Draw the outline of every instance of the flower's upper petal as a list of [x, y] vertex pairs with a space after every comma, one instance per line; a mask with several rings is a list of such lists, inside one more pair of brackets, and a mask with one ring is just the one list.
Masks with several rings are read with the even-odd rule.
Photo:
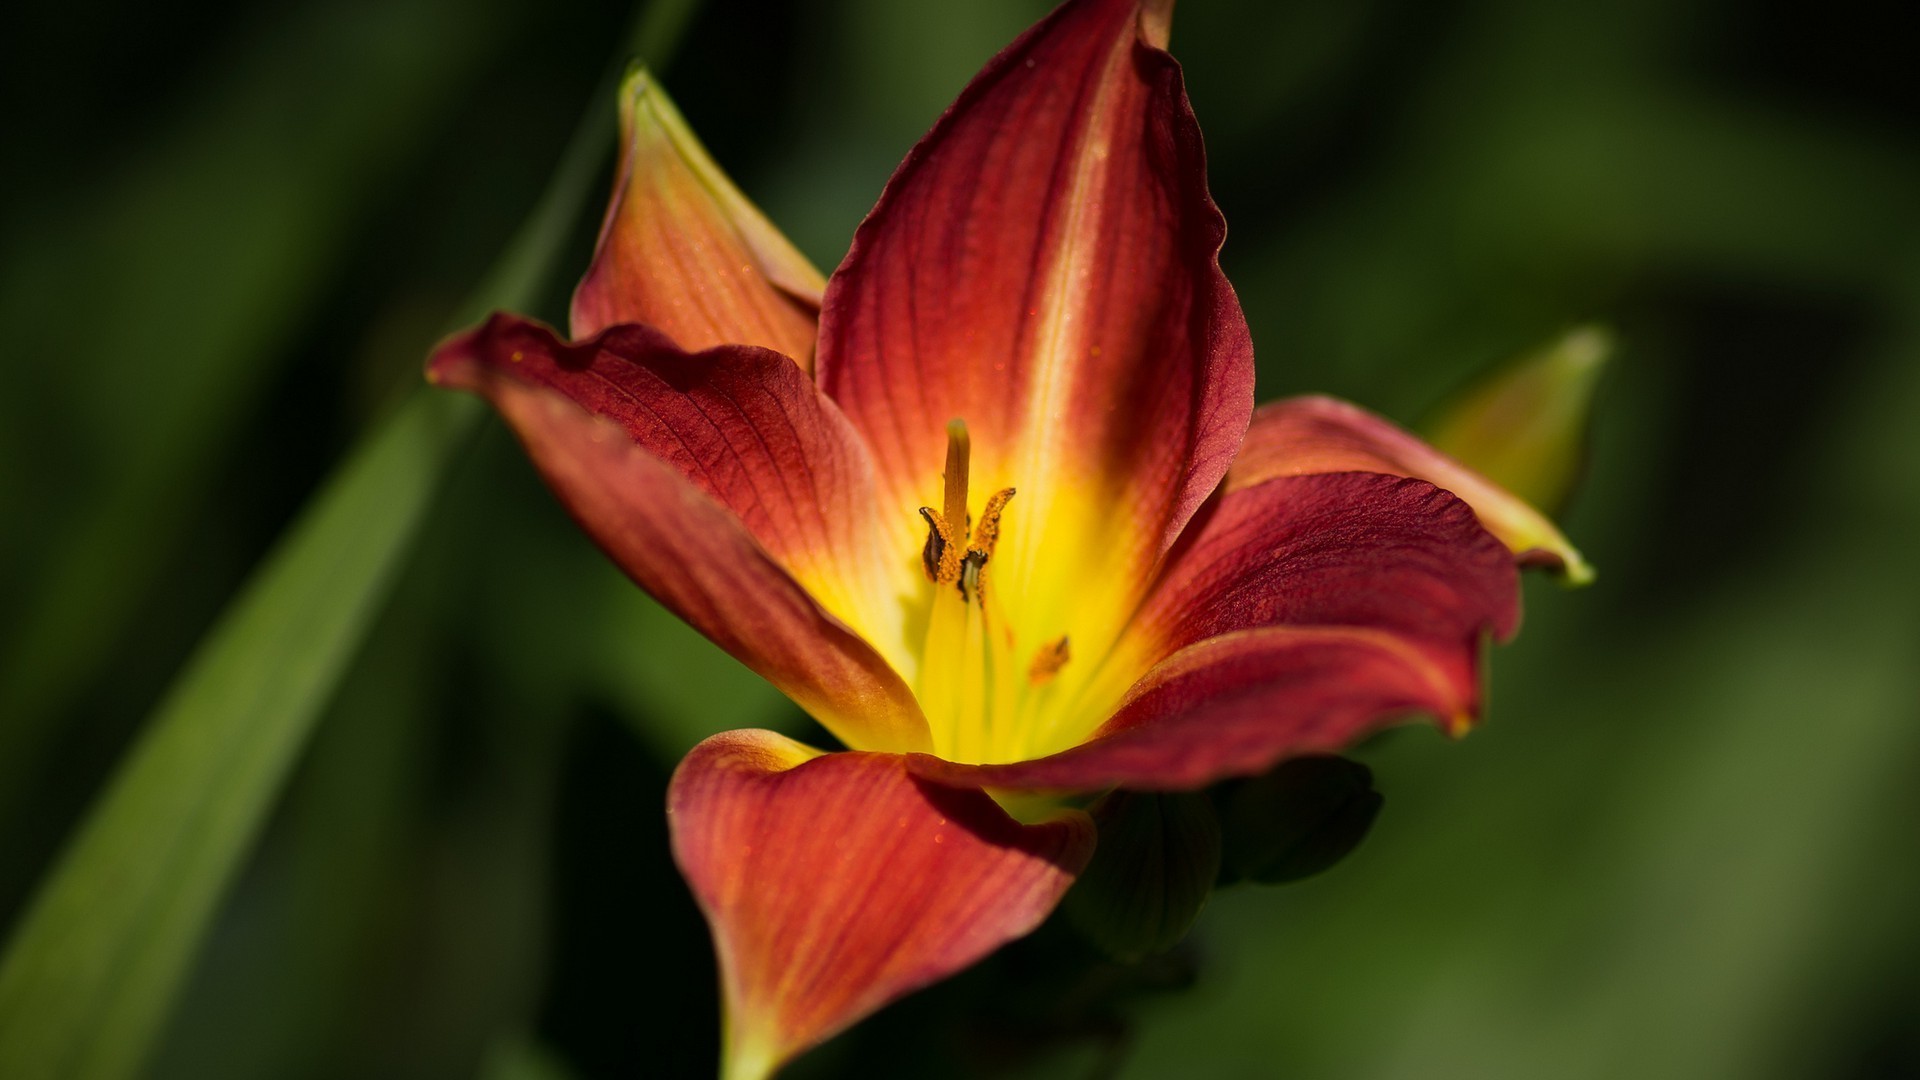
[[1384, 724], [1415, 714], [1434, 715], [1455, 731], [1477, 710], [1477, 689], [1469, 653], [1430, 648], [1393, 633], [1357, 627], [1273, 626], [1229, 633], [1190, 645], [1162, 661], [1134, 686], [1120, 710], [1085, 743], [1044, 758], [1003, 765], [961, 766], [927, 755], [911, 755], [909, 764], [920, 774], [949, 783], [970, 783], [1017, 790], [1090, 791], [1116, 786], [1147, 790], [1195, 789], [1225, 777], [1258, 774], [1285, 757], [1336, 751]]
[[588, 338], [611, 326], [636, 322], [654, 327], [691, 352], [723, 344], [758, 344], [794, 358], [804, 369], [811, 366], [823, 277], [728, 180], [692, 133], [668, 97], [643, 70], [633, 72], [622, 87], [620, 102], [622, 135], [616, 185], [592, 263], [572, 299], [571, 330], [576, 339]]
[[1229, 489], [1254, 485], [1271, 478], [1359, 470], [1422, 478], [1452, 492], [1472, 506], [1484, 525], [1516, 554], [1522, 566], [1546, 566], [1576, 585], [1591, 579], [1592, 569], [1550, 519], [1518, 497], [1388, 421], [1350, 403], [1323, 396], [1305, 396], [1268, 403], [1256, 411], [1245, 442], [1226, 479]]
[[1096, 836], [1091, 821], [1077, 812], [1037, 825], [1019, 825], [981, 791], [942, 786], [914, 776], [898, 754], [844, 753], [823, 755], [768, 731], [733, 731], [710, 738], [692, 751], [674, 775], [668, 797], [674, 855], [713, 931], [726, 998], [728, 1075], [760, 1075], [917, 988], [960, 971], [1041, 923], [1088, 861]]
[[1034, 741], [1036, 758], [1068, 749], [1092, 736], [1123, 703], [1137, 697], [1156, 667], [1191, 646], [1222, 635], [1274, 626], [1357, 629], [1397, 640], [1451, 677], [1472, 684], [1483, 637], [1510, 637], [1519, 620], [1517, 574], [1511, 555], [1478, 521], [1465, 502], [1425, 481], [1372, 473], [1337, 473], [1281, 478], [1224, 492], [1197, 515], [1119, 643], [1099, 664], [1069, 715], [1081, 726], [1044, 733]]
[[454, 337], [437, 349], [428, 370], [436, 382], [479, 392], [499, 409], [561, 501], [623, 570], [667, 606], [795, 699], [850, 746], [895, 750], [928, 746], [925, 720], [901, 676], [863, 630], [893, 626], [881, 612], [886, 584], [872, 556], [871, 475], [859, 438], [792, 363], [769, 350], [740, 346], [687, 354], [645, 326], [621, 326], [576, 346], [560, 342], [544, 326], [498, 315], [478, 329]]
[[1131, 0], [1070, 0], [992, 60], [899, 168], [826, 288], [818, 378], [873, 445], [887, 497], [905, 521], [918, 504], [938, 505], [946, 421], [958, 416], [971, 426], [975, 490], [1017, 487], [994, 558], [996, 581], [1023, 594], [1008, 616], [1031, 644], [1070, 633], [1078, 646], [1098, 647], [1137, 601], [1154, 563], [1228, 468], [1251, 410], [1251, 345], [1239, 306], [1216, 261], [1225, 226], [1206, 188], [1203, 148], [1176, 63], [1163, 51], [1169, 3]]

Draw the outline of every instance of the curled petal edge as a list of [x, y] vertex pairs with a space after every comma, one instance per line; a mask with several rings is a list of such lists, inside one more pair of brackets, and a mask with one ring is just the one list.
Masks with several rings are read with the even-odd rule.
[[1513, 551], [1519, 566], [1552, 571], [1570, 585], [1586, 585], [1595, 577], [1591, 566], [1551, 520], [1523, 500], [1386, 419], [1350, 403], [1325, 396], [1311, 395], [1275, 401], [1256, 409], [1245, 442], [1225, 481], [1228, 492], [1278, 477], [1349, 471], [1368, 471], [1421, 478], [1450, 491], [1472, 506], [1486, 528]]
[[760, 345], [793, 358], [805, 370], [810, 370], [824, 278], [732, 183], [703, 147], [668, 96], [643, 68], [630, 72], [620, 91], [621, 142], [619, 172], [592, 262], [574, 294], [571, 310], [571, 334], [582, 339], [613, 325], [637, 323], [657, 327], [689, 351], [730, 343]]
[[630, 578], [676, 614], [792, 698], [846, 744], [893, 752], [931, 749], [927, 723], [908, 685], [874, 647], [827, 610], [750, 535], [737, 517], [663, 461], [636, 444], [626, 428], [590, 412], [557, 391], [508, 377], [463, 359], [464, 336], [444, 344], [428, 367], [434, 382], [472, 391], [489, 400], [513, 429], [549, 487], [584, 530]]

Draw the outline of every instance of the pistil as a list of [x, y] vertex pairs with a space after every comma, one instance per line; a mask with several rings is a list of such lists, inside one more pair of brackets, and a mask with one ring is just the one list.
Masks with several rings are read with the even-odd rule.
[[997, 490], [985, 503], [976, 528], [968, 509], [970, 440], [965, 423], [957, 419], [947, 425], [948, 442], [941, 509], [919, 508], [930, 530], [922, 553], [924, 570], [936, 586], [924, 644], [918, 697], [934, 731], [937, 751], [958, 760], [984, 760], [988, 750], [1005, 736], [992, 730], [995, 717], [1012, 718], [995, 685], [1011, 691], [1010, 643], [988, 605], [988, 569], [999, 533], [1000, 519], [1015, 489]]

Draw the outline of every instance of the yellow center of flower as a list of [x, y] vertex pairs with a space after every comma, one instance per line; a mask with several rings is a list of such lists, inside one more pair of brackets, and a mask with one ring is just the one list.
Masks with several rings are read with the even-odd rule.
[[949, 422], [942, 507], [919, 508], [928, 530], [921, 556], [925, 574], [934, 586], [918, 674], [917, 696], [931, 728], [935, 752], [952, 760], [971, 762], [1011, 761], [1030, 754], [1034, 734], [1053, 695], [1046, 690], [1069, 663], [1072, 651], [1065, 635], [1021, 649], [1003, 613], [1001, 598], [991, 583], [992, 563], [1002, 518], [1017, 490], [1010, 487], [996, 491], [983, 502], [977, 519], [969, 509], [970, 438], [964, 421]]

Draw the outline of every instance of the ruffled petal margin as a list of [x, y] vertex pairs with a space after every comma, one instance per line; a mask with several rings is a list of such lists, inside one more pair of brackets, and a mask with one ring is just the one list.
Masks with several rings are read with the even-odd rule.
[[1514, 552], [1521, 566], [1548, 569], [1576, 586], [1592, 580], [1593, 570], [1549, 518], [1521, 499], [1389, 421], [1355, 405], [1329, 397], [1312, 395], [1274, 401], [1257, 409], [1244, 444], [1227, 477], [1227, 489], [1246, 487], [1277, 477], [1352, 471], [1368, 471], [1421, 478], [1450, 491], [1471, 505], [1483, 524]]
[[810, 371], [824, 278], [741, 193], [702, 147], [669, 98], [643, 69], [628, 75], [620, 93], [621, 137], [619, 173], [593, 261], [572, 299], [571, 331], [579, 340], [621, 323], [651, 325], [691, 352], [724, 344], [757, 344], [790, 357]]
[[760, 1077], [901, 996], [960, 971], [1040, 925], [1084, 867], [1096, 841], [1092, 821], [1076, 811], [1034, 826], [1017, 823], [983, 792], [940, 785], [913, 775], [898, 754], [820, 753], [769, 731], [733, 731], [707, 739], [677, 769], [667, 796], [674, 855], [713, 931], [726, 1004], [726, 1077]]
[[741, 346], [688, 355], [648, 328], [623, 325], [579, 345], [562, 344], [544, 326], [497, 315], [479, 329], [448, 339], [429, 362], [429, 377], [439, 384], [471, 390], [490, 400], [517, 434], [550, 487], [585, 530], [625, 572], [653, 596], [791, 697], [850, 746], [895, 751], [929, 749], [926, 721], [901, 675], [865, 637], [850, 628], [879, 592], [850, 569], [863, 567], [866, 467], [858, 439], [793, 364], [771, 351]]

